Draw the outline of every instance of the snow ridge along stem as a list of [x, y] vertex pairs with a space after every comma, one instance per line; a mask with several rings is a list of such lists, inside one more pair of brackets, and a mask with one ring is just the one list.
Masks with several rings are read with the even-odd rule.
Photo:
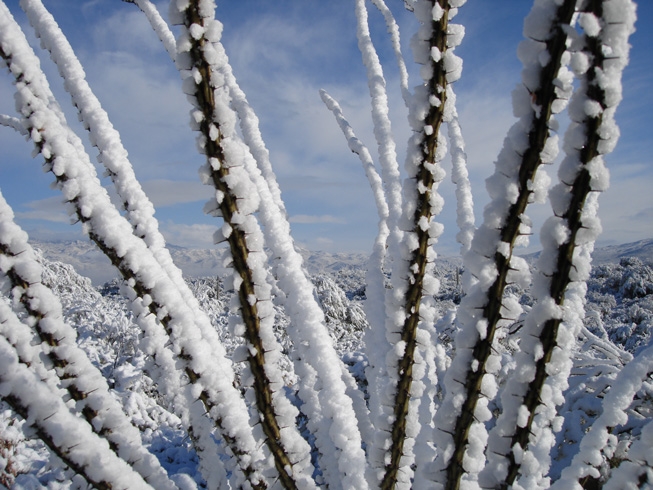
[[[549, 57], [537, 58], [528, 53], [524, 84], [531, 96], [531, 105], [507, 139], [509, 149], [504, 146], [503, 154], [510, 157], [513, 150], [517, 155], [506, 164], [500, 155], [495, 174], [488, 182], [496, 186], [494, 200], [486, 207], [485, 222], [475, 234], [471, 252], [465, 257], [471, 272], [479, 275], [478, 281], [463, 301], [470, 313], [463, 320], [459, 349], [447, 376], [448, 384], [445, 402], [438, 412], [436, 424], [442, 439], [440, 447], [442, 451], [436, 463], [434, 477], [448, 490], [457, 490], [465, 473], [474, 480], [482, 467], [483, 453], [487, 434], [482, 424], [488, 413], [484, 406], [479, 404], [480, 397], [491, 398], [496, 392], [495, 381], [486, 369], [493, 349], [493, 341], [500, 322], [505, 319], [504, 293], [509, 273], [514, 269], [519, 269], [512, 252], [518, 238], [523, 232], [525, 210], [533, 198], [532, 185], [538, 168], [543, 162], [543, 155], [550, 132], [549, 124], [554, 111], [554, 103], [561, 100], [556, 83], [567, 47], [567, 29], [575, 12], [577, 0], [566, 0], [562, 2], [539, 2], [533, 9], [548, 9], [550, 25], [533, 28], [533, 32], [541, 31], [545, 38], [530, 41], [544, 45]], [[476, 420], [474, 443], [470, 445], [470, 433]], [[526, 144], [522, 151], [513, 147], [522, 142]], [[527, 131], [526, 142], [519, 133]], [[462, 396], [464, 401], [457, 400], [454, 407], [454, 398]], [[525, 34], [531, 34], [525, 26]], [[475, 264], [475, 259], [484, 265]], [[519, 139], [512, 141], [517, 134]]]
[[[417, 332], [420, 319], [420, 307], [424, 290], [424, 278], [427, 268], [428, 250], [432, 245], [431, 227], [422, 225], [423, 220], [430, 226], [433, 215], [431, 204], [431, 194], [437, 177], [434, 172], [440, 127], [444, 117], [446, 98], [447, 74], [443, 57], [437, 61], [431, 57], [430, 62], [433, 74], [428, 83], [428, 93], [440, 101], [436, 104], [431, 103], [423, 125], [431, 128], [428, 132], [422, 129], [421, 136], [421, 159], [415, 179], [415, 186], [419, 188], [415, 210], [412, 220], [413, 226], [412, 233], [416, 234], [417, 247], [412, 252], [408, 267], [409, 275], [404, 307], [405, 319], [401, 332], [401, 341], [405, 343], [405, 350], [397, 364], [398, 381], [394, 403], [394, 420], [391, 430], [390, 460], [386, 467], [381, 489], [388, 490], [395, 487], [401, 459], [404, 454], [404, 445], [407, 435], [407, 421], [417, 342]], [[444, 12], [439, 20], [431, 19], [432, 34], [429, 40], [430, 47], [435, 47], [444, 55], [447, 48], [447, 32], [449, 3], [445, 0], [439, 0], [439, 4]]]
[[[262, 324], [258, 306], [259, 301], [269, 301], [269, 298], [261, 298], [261, 278], [255, 278], [252, 266], [253, 258], [248, 242], [248, 235], [257, 231], [258, 225], [248, 208], [256, 207], [249, 203], [245, 204], [249, 196], [239, 194], [232, 186], [252, 184], [236, 154], [229, 154], [219, 118], [220, 108], [214, 90], [218, 89], [213, 64], [206, 58], [211, 46], [205, 35], [207, 29], [218, 29], [212, 14], [215, 7], [213, 2], [191, 1], [178, 9], [187, 32], [184, 39], [188, 44], [180, 47], [177, 62], [180, 67], [179, 57], [183, 49], [188, 55], [187, 65], [191, 76], [184, 81], [187, 91], [195, 98], [196, 108], [193, 115], [201, 135], [199, 144], [209, 163], [206, 169], [219, 197], [215, 202], [224, 221], [222, 236], [228, 242], [234, 269], [234, 287], [238, 292], [240, 315], [244, 324], [244, 334], [248, 347], [246, 358], [253, 378], [253, 393], [265, 439], [265, 443], [273, 457], [279, 480], [286, 489], [295, 489], [314, 485], [311, 477], [306, 473], [305, 464], [310, 458], [307, 445], [303, 448], [294, 424], [285, 426], [280, 425], [280, 404], [287, 405], [279, 382], [272, 383], [270, 375], [274, 368], [265, 358], [269, 349], [262, 336]], [[255, 488], [266, 488], [262, 480]], [[176, 9], [173, 1], [171, 8]]]
[[[246, 406], [234, 384], [233, 370], [214, 331], [200, 330], [193, 320], [196, 316], [181, 298], [178, 291], [141, 239], [133, 235], [131, 226], [110, 202], [107, 192], [100, 184], [87, 155], [80, 152], [81, 143], [66, 125], [56, 107], [51, 106], [52, 96], [36, 57], [22, 34], [15, 35], [7, 29], [7, 35], [2, 54], [16, 80], [17, 90], [17, 105], [37, 150], [45, 158], [44, 169], [55, 174], [57, 187], [61, 190], [72, 214], [82, 223], [89, 236], [107, 256], [132, 288], [136, 296], [143, 298], [152, 314], [159, 319], [170, 340], [169, 346], [180, 361], [180, 369], [186, 373], [194, 387], [201, 383], [201, 389], [183, 391], [190, 407], [196, 399], [201, 400], [242, 469], [234, 472], [236, 480], [249, 478], [256, 482], [263, 478], [259, 470], [262, 454], [249, 424]], [[215, 458], [212, 470], [224, 468], [217, 455], [208, 455]], [[191, 420], [201, 418], [205, 415], [191, 410]], [[199, 432], [199, 438], [211, 439], [211, 434]], [[204, 451], [199, 446], [201, 458]], [[210, 362], [206, 356], [210, 350]], [[15, 22], [14, 29], [20, 32]]]
[[[576, 176], [571, 184], [560, 183], [566, 187], [568, 206], [555, 221], [562, 221], [562, 226], [566, 226], [567, 239], [558, 246], [554, 270], [545, 270], [550, 281], [549, 294], [557, 306], [562, 306], [565, 301], [565, 293], [570, 283], [579, 279], [572, 277], [588, 268], [576, 262], [580, 259], [573, 254], [577, 246], [577, 237], [582, 229], [592, 229], [598, 225], [592, 221], [593, 215], [584, 220], [585, 201], [590, 193], [603, 191], [602, 176], [605, 172], [601, 157], [605, 150], [601, 151], [600, 146], [602, 141], [601, 128], [605, 112], [610, 106], [600, 79], [605, 72], [606, 58], [604, 46], [609, 45], [609, 39], [604, 40], [600, 34], [592, 36], [585, 34], [587, 56], [591, 61], [591, 65], [585, 76], [581, 89], [585, 92], [579, 96], [586, 105], [599, 105], [598, 114], [590, 116], [584, 113], [585, 119], [574, 123], [579, 127], [572, 127], [572, 130], [584, 129], [585, 139], [582, 145], [569, 156], [577, 161]], [[539, 336], [543, 354], [536, 362], [535, 376], [529, 385], [523, 401], [529, 414], [527, 423], [523, 426], [517, 425], [510, 444], [511, 448], [517, 445], [524, 451], [528, 446], [533, 424], [538, 408], [542, 403], [542, 387], [549, 376], [547, 367], [551, 361], [555, 347], [559, 346], [558, 333], [564, 318], [548, 318], [542, 327]], [[515, 481], [521, 466], [512, 450], [509, 455], [508, 476], [500, 488], [505, 489]], [[592, 15], [604, 23], [609, 21], [603, 17], [603, 0], [591, 0], [583, 10], [583, 14]], [[555, 243], [555, 240], [544, 240], [544, 244]], [[552, 228], [545, 226], [543, 233]], [[610, 50], [619, 54], [619, 50]]]

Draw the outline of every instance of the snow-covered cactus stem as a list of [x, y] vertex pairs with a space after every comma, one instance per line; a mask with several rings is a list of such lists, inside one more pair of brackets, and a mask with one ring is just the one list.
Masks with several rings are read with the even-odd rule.
[[[368, 450], [371, 465], [375, 473], [374, 478], [380, 482], [383, 477], [386, 451], [389, 446], [389, 427], [387, 420], [391, 412], [391, 401], [386, 395], [388, 384], [390, 380], [387, 374], [386, 355], [393, 348], [386, 337], [385, 332], [386, 314], [384, 314], [385, 288], [382, 267], [386, 252], [394, 258], [399, 247], [400, 237], [399, 222], [402, 201], [399, 166], [397, 159], [395, 142], [392, 136], [385, 79], [382, 66], [371, 37], [365, 0], [356, 0], [355, 7], [358, 45], [366, 71], [371, 102], [371, 114], [378, 151], [381, 180], [384, 188], [375, 190], [375, 194], [386, 202], [378, 208], [381, 218], [380, 232], [385, 234], [383, 222], [387, 223], [387, 236], [380, 236], [377, 241], [378, 251], [375, 257], [379, 265], [377, 279], [381, 282], [374, 284], [368, 301], [377, 302], [376, 311], [370, 318], [372, 328], [380, 328], [380, 330], [366, 335], [369, 349], [374, 351], [369, 357], [369, 365], [365, 372], [369, 385], [369, 403], [372, 422], [377, 430]], [[368, 302], [366, 309], [376, 307]], [[379, 427], [385, 428], [379, 431]]]
[[384, 327], [385, 323], [384, 305], [385, 297], [385, 276], [384, 272], [386, 255], [386, 250], [389, 231], [387, 224], [389, 212], [383, 187], [383, 182], [375, 167], [373, 159], [367, 147], [359, 140], [350, 124], [346, 119], [339, 104], [322, 89], [320, 95], [326, 106], [333, 114], [348, 143], [350, 150], [359, 156], [373, 193], [379, 219], [378, 231], [368, 263], [368, 268], [366, 274], [366, 300], [364, 304], [366, 316], [370, 328], [366, 330], [364, 340], [367, 347], [367, 355], [369, 364], [366, 370], [366, 377], [368, 382], [369, 404], [372, 417], [375, 417], [380, 404], [378, 391], [379, 381], [386, 378], [385, 363], [385, 355], [389, 347], [385, 337]]
[[438, 183], [443, 179], [444, 173], [439, 164], [446, 151], [446, 144], [440, 133], [446, 106], [446, 86], [460, 76], [461, 61], [451, 50], [459, 43], [461, 30], [449, 24], [449, 10], [465, 2], [440, 1], [417, 1], [414, 11], [421, 26], [413, 44], [415, 59], [421, 64], [424, 83], [417, 88], [410, 105], [410, 118], [414, 135], [411, 139], [406, 164], [408, 178], [404, 187], [404, 209], [400, 226], [405, 232], [401, 248], [401, 260], [396, 263], [392, 274], [393, 288], [388, 294], [386, 336], [391, 345], [396, 346], [387, 354], [388, 392], [383, 400], [385, 421], [379, 428], [389, 433], [388, 449], [384, 458], [384, 472], [381, 488], [386, 489], [409, 487], [413, 471], [412, 466], [415, 460], [415, 439], [419, 431], [418, 411], [425, 388], [423, 380], [428, 365], [434, 365], [423, 356], [432, 356], [433, 352], [426, 349], [421, 353], [419, 345], [430, 345], [429, 327], [435, 322], [436, 313], [429, 299], [436, 293], [439, 285], [432, 272], [435, 255], [433, 247], [441, 232], [441, 226], [433, 219], [441, 210], [442, 200], [437, 191]]
[[628, 452], [627, 459], [614, 469], [610, 478], [603, 488], [606, 490], [635, 490], [641, 488], [645, 488], [644, 485], [653, 481], [653, 422], [650, 422], [642, 429], [640, 438], [632, 444]]
[[[457, 216], [456, 220], [459, 230], [456, 236], [457, 240], [460, 244], [460, 255], [463, 256], [470, 250], [475, 228], [472, 188], [467, 167], [467, 156], [465, 152], [465, 144], [455, 105], [455, 95], [452, 84], [447, 87], [448, 93], [447, 114], [446, 118], [452, 163], [452, 171], [451, 178], [456, 187]], [[468, 279], [469, 275], [465, 270], [464, 279]], [[465, 280], [463, 290], [467, 290], [467, 282]]]
[[[105, 168], [119, 197], [126, 216], [132, 225], [135, 235], [141, 238], [167, 273], [191, 308], [196, 310], [200, 307], [182, 277], [180, 269], [174, 265], [154, 215], [154, 206], [146, 195], [136, 177], [118, 132], [112, 125], [106, 112], [86, 81], [84, 70], [68, 41], [53, 17], [46, 9], [40, 0], [22, 0], [21, 4], [44, 48], [48, 50], [52, 59], [58, 67], [61, 77], [65, 80], [64, 87], [70, 95], [92, 143], [98, 150], [98, 160]], [[149, 2], [141, 0], [137, 3], [149, 16], [168, 51], [176, 49], [176, 43], [169, 30], [165, 29], [155, 7]], [[206, 322], [207, 318], [199, 314], [197, 320]]]
[[134, 4], [144, 13], [153, 29], [157, 34], [159, 38], [171, 59], [174, 61], [177, 55], [176, 39], [168, 24], [163, 18], [157, 9], [157, 7], [149, 0], [122, 0], [125, 2]]
[[283, 389], [283, 381], [278, 364], [280, 349], [272, 328], [274, 313], [265, 265], [266, 256], [263, 250], [263, 235], [254, 214], [259, 206], [259, 194], [244, 165], [249, 152], [237, 137], [235, 129], [235, 115], [229, 106], [230, 98], [222, 66], [227, 60], [219, 43], [222, 26], [214, 17], [215, 5], [212, 0], [184, 1], [172, 0], [171, 5], [172, 18], [183, 26], [177, 43], [178, 51], [176, 62], [184, 80], [184, 89], [193, 102], [192, 126], [199, 131], [198, 146], [208, 159], [202, 170], [205, 182], [214, 186], [217, 196], [206, 206], [205, 210], [223, 218], [224, 223], [216, 238], [228, 242], [234, 273], [232, 282], [238, 298], [234, 308], [241, 316], [232, 323], [234, 333], [245, 338], [247, 347], [238, 354], [249, 363], [242, 377], [248, 396], [257, 410], [266, 445], [272, 454], [279, 480], [285, 488], [309, 488], [314, 485], [308, 467], [310, 463], [309, 447], [296, 430], [295, 421], [297, 411], [286, 398]]
[[492, 416], [487, 408], [488, 400], [496, 396], [497, 388], [494, 375], [500, 364], [493, 345], [498, 330], [521, 312], [517, 301], [504, 297], [505, 285], [514, 282], [528, 282], [528, 269], [524, 261], [513, 255], [513, 250], [519, 239], [531, 231], [525, 213], [527, 205], [535, 199], [540, 199], [546, 186], [537, 172], [542, 163], [552, 163], [557, 151], [555, 139], [550, 136], [551, 117], [565, 106], [571, 87], [571, 75], [563, 66], [567, 61], [567, 31], [575, 11], [577, 0], [544, 0], [536, 3], [525, 21], [524, 32], [528, 38], [520, 44], [519, 54], [524, 66], [522, 73], [523, 83], [515, 92], [513, 103], [514, 113], [521, 118], [510, 130], [498, 159], [494, 175], [488, 179], [487, 186], [492, 200], [485, 209], [483, 225], [476, 231], [470, 252], [465, 256], [465, 264], [476, 281], [458, 309], [461, 330], [456, 339], [456, 355], [445, 379], [446, 394], [444, 402], [436, 415], [436, 446], [440, 451], [431, 477], [447, 489], [459, 489], [462, 479], [475, 481], [485, 462], [484, 452], [487, 436], [484, 423]]
[[26, 421], [26, 425], [32, 429], [35, 436], [39, 439], [71, 469], [98, 490], [123, 489], [137, 489], [150, 490], [155, 487], [149, 485], [123, 460], [118, 457], [109, 447], [107, 441], [98, 437], [87, 423], [71, 412], [59, 396], [35, 373], [19, 361], [15, 349], [0, 335], [0, 396], [12, 409]]
[[[8, 12], [0, 18], [4, 25], [0, 31], [1, 55], [16, 81], [17, 109], [24, 118], [24, 124], [39, 153], [45, 158], [44, 169], [54, 174], [57, 186], [62, 192], [72, 215], [81, 222], [91, 238], [129, 283], [134, 295], [143, 299], [152, 315], [156, 316], [168, 339], [167, 345], [177, 358], [179, 367], [190, 381], [190, 386], [182, 394], [187, 397], [187, 407], [198, 406], [195, 402], [199, 399], [205, 407], [202, 413], [192, 410], [189, 418], [196, 420], [209, 414], [243, 471], [231, 472], [236, 483], [246, 478], [257, 483], [262, 477], [259, 467], [263, 456], [249, 424], [246, 405], [234, 383], [233, 369], [215, 331], [195, 319], [202, 313], [193, 310], [181, 299], [179, 291], [162, 269], [142, 240], [132, 234], [132, 227], [111, 203], [107, 192], [101, 185], [78, 137], [71, 131], [57, 105], [41, 70], [39, 62], [17, 24]], [[195, 446], [202, 459], [207, 446]], [[210, 434], [197, 431], [202, 437], [211, 438]], [[215, 471], [219, 470], [223, 466], [216, 460]], [[213, 476], [207, 473], [207, 481], [213, 481]]]
[[19, 133], [24, 136], [29, 136], [26, 130], [19, 119], [15, 117], [9, 116], [4, 114], [0, 114], [0, 126], [8, 127], [13, 129]]
[[407, 107], [409, 106], [411, 97], [408, 85], [408, 72], [406, 66], [404, 57], [401, 50], [400, 33], [398, 24], [393, 15], [391, 10], [387, 6], [384, 0], [371, 0], [383, 16], [386, 24], [388, 34], [391, 41], [397, 62], [397, 66], [399, 71], [400, 85], [402, 96]]
[[[115, 399], [110, 395], [106, 381], [99, 370], [92, 364], [86, 355], [75, 343], [76, 335], [73, 329], [64, 323], [61, 305], [55, 294], [41, 283], [41, 268], [36, 260], [34, 252], [27, 242], [27, 236], [13, 221], [10, 209], [0, 195], [0, 253], [2, 257], [0, 264], [0, 272], [6, 276], [10, 284], [13, 303], [25, 316], [23, 321], [31, 326], [38, 336], [39, 342], [43, 347], [43, 353], [48, 357], [61, 385], [75, 403], [75, 411], [81, 414], [97, 434], [107, 439], [112, 450], [123, 457], [146, 481], [157, 488], [176, 489], [154, 456], [142, 445], [139, 432], [130, 422]], [[20, 361], [32, 365], [32, 360], [23, 360], [19, 354]], [[18, 324], [20, 328], [29, 329], [26, 325]]]
[[[217, 488], [227, 484], [227, 474], [221, 455], [229, 456], [227, 464], [233, 470], [230, 479], [238, 488], [246, 479], [255, 488], [261, 484], [262, 478], [259, 447], [247, 419], [247, 408], [234, 384], [234, 373], [222, 345], [214, 332], [196, 329], [195, 316], [202, 314], [196, 310], [192, 314], [176, 288], [159, 275], [159, 283], [151, 276], [142, 277], [140, 271], [157, 271], [160, 265], [153, 259], [140, 264], [130, 264], [130, 258], [120, 256], [118, 250], [107, 245], [106, 238], [89, 230], [89, 237], [109, 259], [126, 281], [125, 295], [130, 301], [130, 305], [144, 334], [142, 345], [148, 345], [156, 370], [150, 372], [155, 382], [165, 389], [170, 387], [179, 391], [163, 393], [172, 402], [172, 407], [182, 420], [200, 460], [199, 468], [208, 485]], [[217, 428], [228, 449], [218, 450], [212, 435], [213, 429]], [[175, 381], [181, 376], [188, 383], [185, 387]]]
[[[302, 259], [294, 247], [279, 188], [270, 164], [269, 156], [258, 127], [258, 120], [237, 83], [223, 47], [219, 42], [219, 27], [207, 48], [210, 59], [218, 62], [210, 64], [214, 71], [212, 78], [220, 88], [213, 93], [223, 101], [218, 116], [223, 145], [227, 139], [232, 159], [229, 163], [233, 169], [238, 158], [234, 152], [237, 148], [244, 168], [255, 187], [255, 193], [246, 181], [240, 181], [250, 189], [243, 194], [250, 196], [257, 194], [260, 201], [257, 217], [263, 227], [263, 237], [250, 219], [250, 230], [246, 234], [250, 259], [255, 253], [262, 259], [262, 237], [272, 256], [272, 273], [281, 289], [284, 305], [291, 318], [288, 333], [295, 347], [292, 352], [296, 372], [299, 376], [298, 393], [302, 401], [302, 411], [309, 420], [308, 428], [315, 437], [315, 445], [319, 453], [319, 465], [323, 478], [329, 481], [341, 481], [344, 488], [366, 488], [363, 477], [366, 467], [360, 431], [370, 432], [368, 411], [352, 377], [337, 355], [324, 322], [324, 315], [312, 293], [313, 287], [301, 265]], [[146, 14], [153, 28], [166, 46], [174, 44], [173, 60], [177, 60], [176, 43], [170, 41], [171, 32], [149, 0], [133, 0]], [[280, 353], [277, 345], [270, 340], [268, 344], [266, 369], [274, 390], [281, 385], [276, 362]], [[279, 398], [274, 408], [284, 413], [287, 421], [294, 420], [296, 411], [284, 398]], [[242, 335], [243, 323], [239, 314], [240, 304], [236, 298], [232, 319], [235, 335]], [[212, 214], [222, 216], [218, 200], [222, 202], [223, 194], [218, 190], [215, 197], [204, 210]], [[308, 449], [294, 432], [296, 460], [301, 460], [300, 452], [308, 460]], [[269, 310], [269, 292], [259, 283], [259, 292], [265, 292], [257, 302], [259, 313], [265, 308]], [[271, 339], [272, 314], [261, 316], [261, 328], [268, 331], [267, 338]], [[205, 183], [215, 186], [210, 165], [205, 165], [201, 172]], [[227, 240], [233, 229], [228, 225], [215, 236], [218, 241]], [[242, 133], [242, 143], [234, 133], [234, 120], [236, 116]], [[244, 361], [251, 352], [244, 346], [236, 354]], [[188, 66], [188, 57], [181, 53], [179, 66]], [[176, 22], [183, 23], [183, 18], [176, 9], [172, 14]], [[260, 268], [254, 275], [262, 279], [266, 272]], [[249, 369], [243, 379], [254, 380]], [[199, 130], [199, 122], [194, 118], [192, 126]], [[255, 393], [250, 389], [251, 400], [255, 406]], [[182, 76], [189, 77], [186, 69], [182, 68]], [[236, 273], [236, 282], [240, 281], [240, 274]], [[205, 151], [203, 139], [199, 146]]]
[[580, 79], [580, 85], [570, 100], [569, 112], [572, 123], [565, 136], [565, 150], [567, 154], [560, 167], [560, 183], [550, 192], [554, 214], [543, 227], [541, 237], [543, 249], [539, 262], [534, 291], [538, 304], [532, 309], [526, 321], [517, 358], [517, 367], [502, 398], [504, 410], [490, 444], [490, 460], [502, 489], [517, 481], [524, 488], [535, 488], [547, 474], [549, 465], [549, 452], [553, 443], [552, 426], [556, 419], [555, 406], [562, 403], [571, 366], [572, 349], [582, 326], [584, 285], [589, 276], [589, 252], [600, 229], [597, 217], [596, 195], [607, 187], [608, 175], [603, 163], [603, 156], [614, 148], [619, 133], [612, 116], [621, 98], [621, 73], [627, 62], [628, 46], [627, 41], [634, 22], [634, 6], [630, 0], [591, 0], [582, 5], [579, 22], [585, 33], [580, 39], [581, 49], [573, 54], [572, 67]]

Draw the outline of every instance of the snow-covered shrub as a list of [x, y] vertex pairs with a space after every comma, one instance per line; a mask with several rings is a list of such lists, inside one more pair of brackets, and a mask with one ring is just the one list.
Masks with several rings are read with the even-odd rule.
[[603, 264], [595, 267], [588, 281], [588, 312], [595, 312], [594, 316], [588, 314], [587, 325], [595, 334], [606, 337], [629, 352], [636, 353], [651, 343], [651, 337], [653, 330], [653, 269], [636, 258], [622, 258], [619, 264]]
[[[293, 241], [285, 209], [255, 117], [232, 72], [212, 0], [171, 0], [168, 14], [176, 36], [150, 0], [129, 0], [145, 13], [179, 71], [199, 149], [206, 159], [199, 176], [214, 194], [203, 210], [221, 220], [214, 239], [227, 244], [231, 275], [222, 284], [187, 284], [170, 257], [149, 201], [138, 182], [119, 137], [85, 79], [81, 64], [41, 0], [20, 0], [35, 33], [56, 64], [123, 209], [118, 209], [101, 183], [80, 137], [68, 126], [31, 47], [4, 2], [0, 2], [0, 56], [16, 86], [17, 116], [0, 119], [29, 137], [74, 217], [122, 275], [123, 306], [108, 314], [102, 305], [109, 298], [86, 291], [88, 284], [74, 280], [55, 285], [62, 300], [43, 284], [42, 267], [4, 199], [0, 201], [0, 284], [7, 300], [0, 303], [0, 395], [77, 480], [99, 488], [347, 488], [518, 488], [575, 487], [589, 481], [618, 487], [629, 480], [644, 483], [651, 472], [653, 427], [648, 406], [653, 347], [641, 345], [634, 358], [584, 329], [591, 252], [600, 229], [597, 216], [598, 196], [609, 184], [603, 158], [615, 147], [619, 134], [613, 115], [621, 98], [621, 73], [628, 60], [628, 38], [634, 27], [635, 9], [632, 0], [537, 0], [524, 23], [525, 39], [517, 50], [524, 70], [513, 96], [514, 122], [486, 185], [491, 198], [476, 228], [453, 84], [462, 74], [462, 61], [454, 52], [464, 36], [464, 27], [450, 22], [466, 0], [405, 0], [419, 26], [411, 44], [422, 80], [410, 91], [396, 20], [383, 0], [371, 1], [383, 15], [399, 67], [401, 92], [408, 109], [411, 131], [403, 174], [399, 169], [383, 70], [371, 38], [366, 0], [355, 0], [358, 42], [368, 79], [379, 166], [350, 126], [337, 102], [324, 91], [320, 93], [370, 180], [379, 217], [379, 229], [366, 275], [364, 313], [329, 277], [312, 284]], [[435, 261], [443, 200], [438, 192], [447, 146], [451, 146], [463, 266], [455, 266], [456, 289], [445, 289]], [[543, 249], [532, 278], [528, 263], [515, 252], [533, 234], [528, 205], [550, 199], [551, 213], [540, 233]], [[617, 290], [628, 301], [649, 295], [650, 272], [629, 270]], [[562, 144], [564, 155], [554, 187], [541, 167], [554, 162], [560, 149], [555, 115], [566, 110], [571, 122]], [[75, 291], [88, 296], [85, 304], [63, 313]], [[646, 325], [646, 309], [629, 305], [628, 316]], [[334, 339], [352, 338], [347, 356], [341, 357]]]

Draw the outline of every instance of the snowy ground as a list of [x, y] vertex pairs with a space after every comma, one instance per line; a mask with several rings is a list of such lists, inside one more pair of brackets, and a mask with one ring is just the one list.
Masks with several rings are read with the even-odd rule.
[[[71, 266], [44, 258], [44, 280], [62, 300], [66, 321], [78, 331], [78, 343], [107, 378], [113, 393], [142, 435], [144, 441], [182, 488], [192, 480], [201, 488], [203, 483], [197, 468], [197, 459], [177, 417], [168, 410], [148, 374], [148, 359], [138, 350], [139, 334], [117, 279], [97, 287], [88, 279], [77, 274]], [[569, 413], [554, 454], [553, 474], [569, 462], [582, 429], [594, 417], [597, 400], [619, 368], [621, 360], [650, 344], [653, 327], [653, 275], [651, 250], [652, 240], [596, 253], [602, 260], [595, 267], [589, 283], [586, 328], [583, 348], [579, 350], [565, 410]], [[363, 391], [365, 386], [362, 334], [367, 325], [362, 307], [365, 296], [364, 256], [352, 254], [336, 255], [304, 252], [304, 257], [338, 352], [351, 369]], [[84, 483], [74, 478], [43, 445], [22, 431], [22, 423], [3, 403], [0, 407], [0, 488], [86, 488]], [[217, 275], [209, 277], [191, 277], [187, 279], [202, 308], [207, 312], [229, 354], [240, 344], [228, 333], [228, 307], [232, 293]], [[460, 260], [443, 258], [436, 266], [442, 285], [437, 298], [441, 316], [445, 322], [460, 300]], [[638, 395], [627, 424], [615, 430], [622, 445], [638, 434], [642, 420], [651, 417], [653, 387], [649, 381]], [[187, 271], [205, 270], [220, 274], [220, 252], [179, 250], [172, 251]], [[40, 244], [46, 257], [64, 259], [72, 253], [86, 272], [96, 263], [92, 250], [84, 242], [70, 245]], [[277, 306], [275, 328], [286, 355], [291, 347], [285, 332], [289, 319]], [[286, 357], [281, 363], [291, 398], [298, 403], [293, 392], [295, 380], [290, 361]], [[516, 288], [511, 291], [528, 309], [531, 299], [528, 291]], [[443, 328], [441, 340], [448, 346], [455, 327]], [[515, 347], [507, 338], [505, 346], [506, 369], [510, 366], [510, 354]], [[623, 258], [626, 251], [641, 258]], [[614, 458], [620, 454], [617, 446]]]

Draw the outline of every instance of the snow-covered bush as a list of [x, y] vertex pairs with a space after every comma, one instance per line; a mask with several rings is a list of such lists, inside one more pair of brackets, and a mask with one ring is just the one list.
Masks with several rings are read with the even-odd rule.
[[[635, 10], [631, 0], [537, 0], [524, 23], [525, 39], [518, 48], [523, 77], [513, 94], [514, 122], [486, 185], [490, 195], [481, 224], [476, 228], [453, 84], [462, 74], [462, 61], [455, 53], [465, 29], [451, 22], [464, 0], [404, 0], [420, 24], [411, 46], [423, 80], [410, 91], [396, 23], [384, 0], [371, 0], [384, 16], [395, 49], [411, 128], [402, 180], [388, 113], [387, 85], [369, 31], [366, 1], [355, 0], [358, 40], [368, 78], [379, 165], [351, 128], [337, 102], [323, 90], [320, 95], [366, 170], [378, 208], [379, 229], [366, 275], [364, 314], [326, 277], [312, 284], [292, 239], [286, 213], [257, 121], [228, 64], [213, 0], [170, 0], [169, 22], [180, 27], [176, 38], [150, 0], [130, 0], [145, 13], [177, 67], [191, 106], [191, 125], [206, 161], [200, 178], [215, 191], [204, 212], [220, 219], [214, 241], [227, 243], [233, 275], [196, 296], [175, 267], [154, 218], [154, 210], [136, 178], [119, 137], [90, 88], [73, 50], [40, 0], [20, 0], [35, 33], [55, 62], [123, 208], [117, 210], [100, 180], [79, 136], [69, 127], [28, 42], [4, 2], [0, 2], [0, 57], [15, 83], [17, 116], [0, 120], [29, 136], [74, 217], [122, 275], [125, 310], [116, 309], [115, 318], [97, 316], [103, 297], [87, 291], [89, 302], [66, 321], [61, 307], [70, 291], [85, 284], [56, 285], [61, 300], [45, 285], [38, 259], [3, 199], [0, 203], [0, 267], [6, 300], [0, 303], [0, 395], [23, 422], [26, 432], [39, 438], [68, 470], [96, 488], [319, 488], [541, 488], [602, 482], [623, 489], [627, 481], [650, 485], [653, 429], [647, 407], [653, 346], [642, 346], [635, 359], [588, 331], [583, 324], [591, 252], [600, 228], [597, 216], [598, 196], [609, 184], [603, 160], [619, 139], [614, 114], [621, 97], [621, 73], [628, 60], [628, 37], [634, 28]], [[458, 202], [457, 211], [463, 266], [454, 270], [461, 292], [443, 291], [449, 304], [438, 304], [441, 283], [435, 263], [443, 201], [438, 192], [447, 145], [451, 147]], [[532, 233], [528, 204], [550, 199], [551, 215], [540, 231], [543, 248], [534, 276], [516, 250]], [[558, 180], [553, 187], [540, 166], [554, 162], [559, 151], [556, 115], [565, 109], [569, 117]], [[629, 299], [649, 294], [645, 276], [634, 274], [618, 286]], [[193, 452], [200, 473], [191, 477], [170, 462], [181, 461], [170, 448]], [[343, 358], [333, 341], [353, 334], [350, 328], [365, 330]], [[90, 342], [109, 342], [113, 366], [101, 356], [89, 359]], [[227, 316], [223, 329], [214, 320]], [[590, 396], [603, 399], [588, 407]], [[632, 319], [646, 315], [633, 309]]]
[[650, 344], [653, 330], [653, 269], [636, 258], [631, 257], [622, 259], [619, 264], [606, 264], [595, 267], [588, 282], [588, 313], [587, 322], [588, 326], [595, 334], [608, 338], [614, 343], [635, 354]]

